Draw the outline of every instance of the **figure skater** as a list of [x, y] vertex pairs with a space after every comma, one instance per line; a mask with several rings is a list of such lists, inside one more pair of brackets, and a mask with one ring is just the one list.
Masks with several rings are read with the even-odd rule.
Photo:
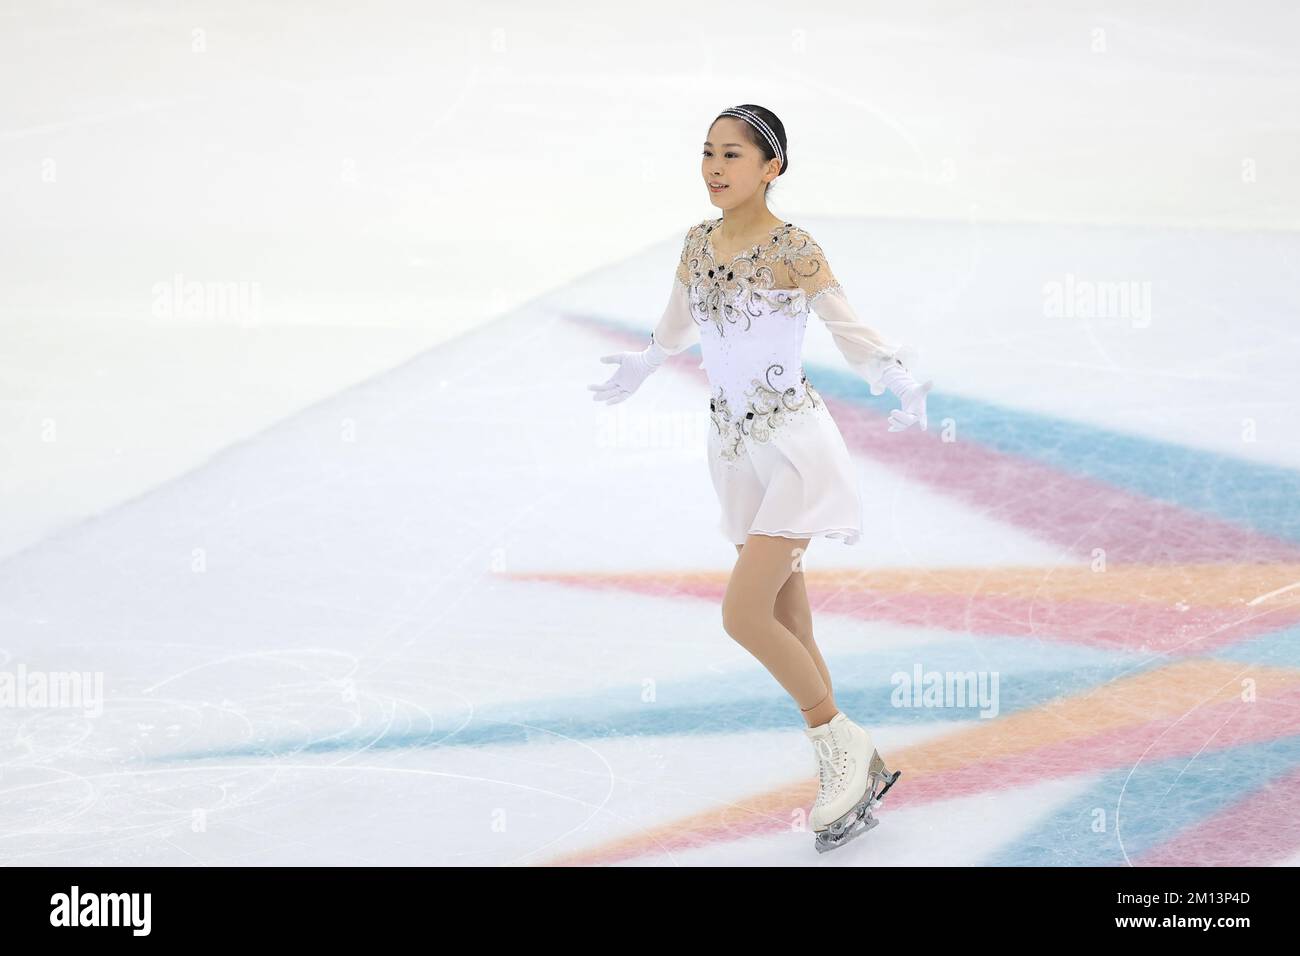
[[687, 230], [668, 305], [644, 350], [604, 356], [600, 361], [619, 365], [607, 382], [590, 386], [594, 399], [612, 405], [625, 400], [669, 357], [699, 342], [710, 389], [709, 468], [721, 508], [721, 529], [739, 553], [721, 605], [724, 630], [760, 661], [798, 704], [816, 754], [820, 785], [810, 818], [819, 852], [839, 846], [877, 824], [873, 810], [901, 773], [888, 771], [868, 732], [836, 708], [828, 669], [815, 641], [801, 560], [812, 537], [834, 538], [856, 545], [862, 533], [861, 502], [855, 470], [843, 437], [802, 366], [802, 346], [809, 308], [824, 321], [841, 353], [877, 396], [888, 388], [902, 404], [889, 415], [889, 431], [927, 427], [926, 398], [933, 382], [917, 383], [908, 372], [916, 349], [890, 345], [856, 316], [817, 242], [807, 231], [772, 214], [765, 199], [771, 182], [789, 169], [784, 125], [769, 109], [749, 104], [723, 110], [708, 129], [700, 168], [711, 203], [723, 213]]

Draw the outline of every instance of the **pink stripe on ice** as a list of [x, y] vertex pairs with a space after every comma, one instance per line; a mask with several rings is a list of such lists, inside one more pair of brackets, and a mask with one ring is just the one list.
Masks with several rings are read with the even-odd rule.
[[[1016, 455], [1004, 453], [969, 439], [959, 441], [947, 443], [938, 440], [941, 424], [932, 417], [927, 432], [915, 428], [893, 433], [886, 428], [887, 414], [860, 402], [826, 396], [827, 405], [850, 449], [907, 472], [908, 478], [1083, 557], [1090, 557], [1094, 548], [1105, 548], [1108, 561], [1118, 563], [1196, 563], [1222, 561], [1278, 562], [1300, 560], [1300, 545], [1246, 529], [1228, 521]], [[668, 365], [674, 372], [707, 382], [707, 375], [693, 362]], [[623, 331], [604, 330], [617, 341], [644, 344], [644, 337]]]
[[[918, 804], [1027, 785], [1077, 774], [1107, 772], [1176, 757], [1190, 757], [1205, 751], [1220, 751], [1248, 744], [1300, 734], [1300, 687], [1290, 685], [1248, 704], [1238, 701], [1201, 707], [1178, 718], [1164, 717], [1130, 727], [1108, 729], [1094, 735], [1056, 741], [1021, 754], [970, 763], [962, 767], [913, 778], [911, 786], [900, 789], [895, 806]], [[954, 738], [956, 746], [973, 746], [973, 741]], [[1250, 673], [1250, 667], [1242, 664], [1243, 674]], [[1076, 701], [1087, 693], [1073, 695]]]
[[1016, 526], [1085, 558], [1096, 548], [1104, 548], [1110, 563], [1190, 563], [1224, 561], [1293, 561], [1300, 557], [1300, 546], [1240, 527], [1236, 524], [1019, 456], [1003, 453], [969, 439], [946, 443], [938, 440], [938, 424], [932, 418], [929, 431], [888, 432], [880, 413], [855, 402], [828, 398], [826, 402], [850, 449], [868, 455], [906, 473], [909, 479], [963, 502], [994, 519]]
[[1260, 786], [1255, 791], [1212, 815], [1201, 819], [1172, 839], [1132, 860], [1134, 866], [1257, 866], [1276, 865], [1293, 856], [1300, 847], [1300, 826], [1296, 822], [1300, 815], [1300, 770], [1294, 770]]
[[[1275, 607], [1264, 612], [1247, 613], [1240, 607], [1192, 606], [1182, 610], [1172, 605], [1128, 603], [1129, 591], [1118, 590], [1116, 604], [1085, 601], [1045, 601], [995, 595], [941, 594], [928, 590], [905, 593], [839, 586], [819, 588], [815, 571], [808, 576], [807, 589], [813, 614], [836, 613], [874, 621], [966, 634], [1035, 638], [1040, 640], [1178, 657], [1201, 654], [1300, 622], [1300, 606]], [[525, 572], [508, 575], [515, 580], [537, 580], [594, 590], [614, 590], [656, 597], [697, 598], [719, 605], [725, 592], [727, 573], [709, 572], [597, 574]]]
[[1248, 614], [1238, 607], [1194, 606], [1181, 610], [1173, 606], [1127, 603], [1127, 593], [1120, 593], [1116, 604], [1084, 601], [1039, 601], [993, 595], [938, 595], [932, 592], [902, 594], [838, 588], [821, 593], [809, 581], [808, 594], [814, 613], [832, 612], [903, 625], [955, 631], [964, 633], [1029, 637], [1050, 641], [1180, 656], [1202, 654], [1300, 621], [1300, 607], [1279, 607], [1264, 613]]

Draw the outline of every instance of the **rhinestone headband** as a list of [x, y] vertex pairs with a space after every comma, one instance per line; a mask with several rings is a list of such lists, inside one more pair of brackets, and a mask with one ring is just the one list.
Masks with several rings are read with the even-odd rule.
[[722, 111], [719, 115], [728, 115], [743, 119], [760, 131], [766, 139], [784, 168], [784, 155], [778, 140], [771, 129], [756, 113], [743, 107], [732, 107]]

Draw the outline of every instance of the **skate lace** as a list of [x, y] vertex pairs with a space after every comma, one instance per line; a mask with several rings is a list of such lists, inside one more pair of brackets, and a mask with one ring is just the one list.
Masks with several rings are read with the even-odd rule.
[[833, 798], [844, 787], [845, 755], [832, 736], [818, 738], [815, 745], [819, 762], [819, 792], [814, 806], [823, 805]]

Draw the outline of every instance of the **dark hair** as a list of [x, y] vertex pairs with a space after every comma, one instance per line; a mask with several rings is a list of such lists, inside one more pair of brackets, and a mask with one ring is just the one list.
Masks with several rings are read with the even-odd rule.
[[[789, 159], [786, 132], [783, 123], [770, 109], [753, 104], [741, 104], [741, 108], [748, 110], [756, 114], [771, 130], [780, 144], [783, 157], [778, 174], [778, 178], [788, 170]], [[764, 162], [778, 157], [764, 134], [745, 119], [725, 113], [726, 118], [736, 119], [745, 127], [748, 138], [761, 152]], [[768, 183], [765, 187], [765, 194], [772, 184]], [[715, 120], [723, 118], [725, 114], [720, 114]]]

